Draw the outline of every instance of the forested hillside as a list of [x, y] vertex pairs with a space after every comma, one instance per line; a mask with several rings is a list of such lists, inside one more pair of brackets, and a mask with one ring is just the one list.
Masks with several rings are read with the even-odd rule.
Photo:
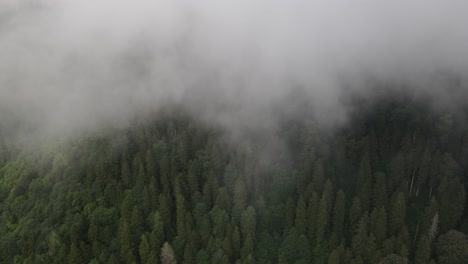
[[151, 121], [139, 122], [130, 128], [61, 142], [45, 143], [34, 149], [24, 149], [4, 136], [0, 148], [0, 263], [200, 263], [442, 263], [468, 263], [468, 212], [466, 198], [468, 167], [468, 112], [457, 110], [432, 111], [422, 102], [404, 98], [359, 104], [348, 123], [332, 131], [320, 128], [312, 119], [283, 120], [274, 138], [263, 140], [262, 133], [231, 142], [221, 129], [195, 120], [182, 112], [158, 115]]

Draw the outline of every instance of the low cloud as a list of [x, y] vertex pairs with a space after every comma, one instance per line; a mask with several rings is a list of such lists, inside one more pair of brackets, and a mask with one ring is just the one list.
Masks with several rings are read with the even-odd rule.
[[342, 103], [344, 95], [371, 95], [380, 89], [410, 89], [412, 93], [429, 95], [447, 104], [463, 104], [466, 92], [452, 97], [448, 85], [463, 86], [468, 70], [468, 32], [467, 3], [463, 1], [356, 1], [348, 2], [291, 0], [216, 1], [122, 0], [60, 0], [10, 1], [0, 3], [0, 123], [18, 122], [29, 128], [30, 133], [42, 133], [58, 135], [77, 134], [105, 127], [120, 127], [128, 125], [134, 118], [151, 113], [171, 103], [182, 105], [194, 116], [223, 126], [227, 130], [274, 126], [278, 116], [297, 112], [296, 96], [314, 106], [315, 117], [325, 124], [345, 121], [349, 109]]

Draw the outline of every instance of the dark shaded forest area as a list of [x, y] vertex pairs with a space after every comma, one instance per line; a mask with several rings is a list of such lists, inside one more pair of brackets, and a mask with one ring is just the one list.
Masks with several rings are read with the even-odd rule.
[[[468, 263], [468, 219], [466, 197], [468, 166], [468, 110], [433, 111], [423, 102], [409, 98], [397, 98], [358, 104], [349, 123], [333, 132], [321, 130], [312, 120], [301, 119], [284, 121], [277, 132], [277, 142], [257, 140], [261, 134], [241, 142], [228, 142], [220, 129], [197, 121], [179, 111], [162, 114], [150, 122], [137, 123], [131, 128], [54, 144], [45, 144], [38, 150], [25, 150], [3, 137], [0, 146], [0, 263], [186, 263], [442, 263]], [[277, 152], [261, 151], [267, 145], [278, 144]]]

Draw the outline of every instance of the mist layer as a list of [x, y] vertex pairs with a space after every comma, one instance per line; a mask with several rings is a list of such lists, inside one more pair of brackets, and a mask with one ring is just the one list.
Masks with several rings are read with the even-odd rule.
[[341, 122], [346, 119], [348, 111], [342, 98], [351, 95], [371, 96], [380, 90], [407, 89], [412, 93], [429, 95], [446, 104], [463, 104], [465, 94], [453, 96], [449, 86], [463, 86], [468, 70], [468, 40], [467, 17], [468, 3], [461, 1], [355, 1], [351, 2], [294, 0], [212, 1], [143, 1], [105, 0], [63, 1], [41, 0], [36, 1], [7, 1], [0, 3], [0, 122], [19, 121], [33, 131], [49, 134], [75, 134], [104, 127], [125, 127], [134, 118], [154, 112], [169, 104], [183, 105], [194, 116], [233, 129], [274, 126], [277, 116], [295, 107], [294, 93], [300, 93], [300, 100], [313, 104], [315, 117], [322, 122]]

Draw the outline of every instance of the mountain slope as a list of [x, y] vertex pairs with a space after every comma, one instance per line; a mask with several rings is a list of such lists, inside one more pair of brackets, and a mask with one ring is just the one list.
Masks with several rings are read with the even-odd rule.
[[[44, 146], [34, 150], [24, 149], [6, 140], [0, 144], [0, 236], [0, 263], [161, 263], [169, 263], [171, 249], [178, 263], [371, 263], [412, 260], [416, 263], [465, 263], [468, 254], [466, 236], [468, 219], [466, 197], [468, 165], [468, 120], [465, 112], [434, 112], [423, 103], [404, 99], [384, 100], [356, 108], [349, 124], [333, 132], [322, 130], [310, 120], [288, 120], [281, 123], [275, 140], [261, 140], [263, 134], [246, 136], [243, 141], [229, 142], [218, 128], [210, 127], [182, 114], [164, 115], [147, 122], [136, 124], [131, 128]], [[264, 150], [269, 144], [277, 147]]]

